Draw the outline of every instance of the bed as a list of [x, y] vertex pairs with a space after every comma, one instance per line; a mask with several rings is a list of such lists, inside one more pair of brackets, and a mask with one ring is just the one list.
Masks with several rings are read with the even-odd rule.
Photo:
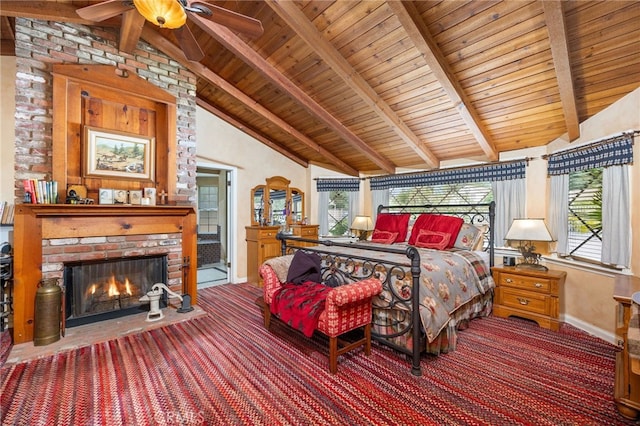
[[435, 355], [455, 350], [458, 333], [471, 319], [489, 315], [492, 308], [494, 285], [490, 270], [494, 263], [494, 246], [493, 227], [495, 215], [495, 203], [481, 204], [432, 205], [412, 206], [380, 206], [374, 230], [369, 240], [349, 243], [321, 239], [312, 240], [281, 233], [277, 236], [282, 244], [282, 255], [289, 254], [296, 250], [315, 252], [322, 258], [322, 282], [333, 286], [373, 277], [379, 278], [383, 284], [383, 292], [373, 300], [372, 338], [409, 356], [411, 360], [411, 370], [414, 375], [421, 375], [420, 359], [424, 352]]

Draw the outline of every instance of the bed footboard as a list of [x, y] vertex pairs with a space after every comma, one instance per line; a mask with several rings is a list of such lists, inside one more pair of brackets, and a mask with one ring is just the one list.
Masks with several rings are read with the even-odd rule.
[[[420, 284], [420, 255], [415, 247], [410, 246], [405, 249], [378, 247], [372, 247], [364, 244], [344, 243], [306, 239], [278, 233], [277, 239], [281, 240], [283, 255], [290, 254], [297, 249], [317, 253], [322, 259], [321, 267], [322, 281], [330, 285], [339, 285], [371, 278], [378, 278], [382, 283], [382, 293], [374, 299], [374, 310], [395, 310], [404, 312], [411, 317], [410, 326], [389, 332], [375, 322], [375, 314], [373, 321], [372, 338], [409, 356], [412, 364], [412, 374], [421, 376], [420, 360], [422, 352], [426, 346], [425, 334], [421, 327], [419, 298]], [[405, 262], [382, 261], [374, 257], [376, 252], [391, 253], [405, 257]], [[410, 348], [395, 344], [392, 339], [411, 332], [411, 342], [419, 342]], [[371, 256], [347, 254], [341, 252], [340, 247], [371, 252]], [[292, 246], [287, 245], [287, 241], [311, 243], [316, 245], [301, 247], [297, 244]], [[412, 324], [419, 324], [415, 328]]]

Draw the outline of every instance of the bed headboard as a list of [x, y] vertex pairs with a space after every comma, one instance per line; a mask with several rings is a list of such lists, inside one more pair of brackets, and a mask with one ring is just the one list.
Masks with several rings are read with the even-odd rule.
[[490, 266], [494, 266], [494, 253], [495, 243], [494, 234], [495, 212], [495, 201], [488, 203], [466, 204], [417, 205], [405, 206], [396, 205], [378, 206], [377, 213], [410, 213], [412, 222], [421, 214], [426, 213], [453, 216], [463, 219], [465, 223], [476, 225], [487, 225], [489, 229], [485, 232], [483, 247], [484, 251], [488, 251], [490, 256]]

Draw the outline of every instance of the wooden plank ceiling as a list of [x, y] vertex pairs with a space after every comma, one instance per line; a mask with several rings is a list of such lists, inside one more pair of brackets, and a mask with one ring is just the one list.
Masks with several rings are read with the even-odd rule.
[[[260, 20], [265, 32], [254, 39], [217, 24], [202, 25], [197, 16], [186, 23], [206, 56], [198, 62], [187, 61], [172, 32], [159, 29], [148, 22], [136, 32], [135, 20], [116, 17], [96, 25], [121, 27], [120, 47], [127, 51], [138, 36], [187, 66], [197, 75], [198, 104], [298, 163], [322, 165], [351, 175], [390, 173], [406, 169], [432, 169], [451, 159], [497, 160], [501, 152], [544, 145], [566, 133], [572, 141], [580, 135], [579, 124], [640, 86], [640, 1], [414, 1], [265, 1], [208, 2]], [[4, 54], [13, 36], [11, 29], [14, 16], [92, 24], [77, 17], [74, 9], [98, 2], [74, 1], [14, 2], [3, 0], [0, 10]]]

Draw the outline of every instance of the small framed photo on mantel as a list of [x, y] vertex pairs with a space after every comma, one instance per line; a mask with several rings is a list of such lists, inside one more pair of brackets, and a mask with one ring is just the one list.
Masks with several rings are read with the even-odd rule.
[[99, 204], [114, 204], [114, 193], [113, 189], [109, 189], [101, 188], [99, 190]]
[[128, 204], [128, 194], [126, 190], [114, 190], [114, 204]]
[[156, 197], [157, 195], [156, 188], [150, 188], [144, 188], [144, 194], [142, 202], [143, 205], [156, 205]]
[[143, 196], [143, 191], [141, 190], [130, 190], [129, 193], [129, 203], [132, 205], [141, 205]]

